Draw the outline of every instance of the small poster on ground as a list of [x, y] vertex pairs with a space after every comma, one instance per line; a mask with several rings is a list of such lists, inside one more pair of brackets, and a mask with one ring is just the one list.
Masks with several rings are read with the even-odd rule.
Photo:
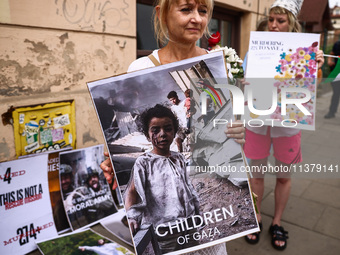
[[66, 212], [67, 218], [72, 230], [74, 230], [95, 224], [100, 220], [117, 212], [117, 208], [114, 202], [110, 188], [100, 168], [100, 163], [104, 160], [103, 149], [103, 144], [82, 149], [75, 150], [59, 153], [59, 168], [60, 188], [63, 200], [64, 207]]
[[78, 231], [75, 233], [67, 234], [57, 237], [59, 238], [48, 239], [37, 243], [38, 248], [42, 254], [80, 254], [96, 254], [129, 255], [133, 255], [133, 253], [123, 246], [120, 245], [97, 233], [90, 229], [86, 230]]
[[57, 232], [54, 224], [50, 200], [47, 172], [48, 158], [48, 154], [43, 154], [16, 160], [0, 163], [0, 229], [0, 254], [25, 254], [36, 249], [36, 241], [57, 236]]
[[133, 246], [133, 244], [131, 234], [129, 228], [127, 219], [126, 214], [124, 209], [119, 209], [118, 212], [100, 221], [100, 223], [103, 227], [114, 235], [121, 240], [130, 245]]
[[115, 170], [116, 177], [122, 194], [129, 224], [137, 254], [180, 254], [213, 246], [259, 230], [246, 174], [241, 146], [224, 134], [228, 124], [234, 121], [229, 90], [225, 88], [228, 81], [223, 51], [194, 58], [87, 83], [101, 125]]
[[265, 125], [269, 126], [286, 127], [308, 130], [315, 130], [315, 115], [317, 83], [318, 65], [315, 58], [320, 45], [320, 35], [308, 33], [262, 32], [251, 32], [246, 71], [246, 81], [250, 84], [245, 89], [245, 109], [244, 118], [247, 124], [252, 127]]

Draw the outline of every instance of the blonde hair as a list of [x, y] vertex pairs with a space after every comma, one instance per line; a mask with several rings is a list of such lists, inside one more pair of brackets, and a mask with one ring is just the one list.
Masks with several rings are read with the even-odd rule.
[[299, 22], [295, 16], [292, 13], [286, 9], [282, 7], [277, 6], [270, 9], [270, 13], [279, 14], [287, 14], [288, 18], [289, 26], [289, 32], [301, 32], [302, 30], [301, 26]]
[[[157, 41], [161, 42], [162, 45], [166, 44], [169, 39], [167, 26], [166, 26], [165, 22], [161, 22], [165, 20], [166, 20], [168, 12], [170, 9], [171, 5], [175, 3], [177, 4], [179, 0], [157, 0], [155, 4], [155, 6], [159, 5], [159, 17], [158, 17], [156, 12], [156, 8], [154, 8], [153, 16], [154, 22], [154, 30]], [[213, 0], [193, 0], [197, 3], [206, 5], [208, 12], [208, 24], [211, 19], [213, 10]], [[209, 31], [208, 26], [207, 26], [203, 34], [209, 37], [210, 36], [210, 32]]]

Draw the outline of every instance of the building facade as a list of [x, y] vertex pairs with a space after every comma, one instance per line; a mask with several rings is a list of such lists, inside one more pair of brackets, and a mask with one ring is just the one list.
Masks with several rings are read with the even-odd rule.
[[[13, 120], [13, 110], [24, 107], [35, 107], [57, 102], [73, 102], [75, 111], [73, 122], [76, 134], [72, 138], [76, 149], [104, 143], [103, 135], [85, 82], [125, 73], [130, 63], [138, 57], [149, 54], [157, 45], [153, 37], [151, 25], [152, 0], [56, 0], [52, 1], [40, 0], [25, 1], [21, 0], [6, 0], [0, 2], [0, 66], [1, 70], [0, 77], [0, 112], [2, 119], [0, 137], [0, 161], [13, 160], [19, 156], [16, 147], [15, 136], [26, 136], [27, 143], [35, 137], [28, 136], [29, 130], [16, 129], [16, 125], [27, 125], [23, 122], [16, 124], [17, 120]], [[274, 0], [216, 0], [213, 18], [210, 27], [212, 32], [219, 31], [222, 35], [222, 44], [235, 48], [240, 56], [244, 57], [248, 47], [250, 31], [255, 30], [257, 23], [267, 15], [270, 7]], [[32, 123], [45, 123], [44, 120], [31, 115]], [[203, 38], [200, 42], [202, 46], [207, 46], [207, 40]], [[35, 143], [42, 143], [42, 137], [37, 137]], [[27, 154], [35, 152], [25, 147]], [[46, 124], [50, 118], [46, 117]], [[42, 125], [41, 130], [46, 128]]]

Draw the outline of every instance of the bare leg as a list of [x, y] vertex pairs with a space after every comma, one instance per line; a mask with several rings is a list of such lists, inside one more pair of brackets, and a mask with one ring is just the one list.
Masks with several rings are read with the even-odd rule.
[[[289, 198], [290, 194], [291, 186], [291, 182], [290, 173], [278, 173], [275, 189], [275, 208], [274, 217], [272, 223], [272, 225], [278, 224], [276, 225], [281, 226], [281, 218]], [[286, 164], [278, 160], [276, 160], [276, 166], [280, 166], [289, 168], [291, 164]], [[283, 241], [275, 241], [276, 245], [281, 246], [285, 245]]]
[[[260, 170], [262, 165], [267, 165], [268, 158], [264, 158], [264, 159], [255, 160], [251, 160], [251, 165], [252, 167], [256, 166], [256, 171], [252, 172], [253, 178], [250, 178], [250, 183], [252, 191], [253, 192], [257, 195], [257, 201], [256, 203], [258, 211], [257, 218], [260, 223], [262, 219], [261, 216], [261, 205], [263, 197], [264, 191], [264, 174], [263, 174], [257, 170]], [[257, 236], [253, 235], [248, 235], [248, 238], [251, 239], [255, 240]]]

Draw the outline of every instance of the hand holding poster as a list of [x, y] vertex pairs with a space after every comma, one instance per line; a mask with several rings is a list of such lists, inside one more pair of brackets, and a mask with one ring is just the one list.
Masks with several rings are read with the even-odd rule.
[[[228, 138], [224, 132], [228, 122], [233, 120], [230, 95], [227, 89], [218, 87], [216, 83], [228, 84], [223, 52], [218, 52], [161, 66], [88, 83], [89, 88], [106, 140], [115, 169], [120, 189], [124, 194], [125, 207], [137, 253], [142, 255], [148, 239], [157, 254], [177, 254], [202, 249], [257, 231], [257, 223], [245, 173], [232, 178], [232, 168], [237, 172], [244, 166], [241, 148], [233, 139]], [[178, 123], [188, 123], [185, 119], [178, 121], [181, 115], [176, 109], [184, 107], [182, 103], [185, 99], [183, 91], [191, 88], [193, 95], [190, 109], [191, 129]], [[224, 124], [214, 125], [216, 118], [224, 119]], [[114, 114], [106, 117], [106, 112]], [[178, 146], [179, 140], [182, 146]]]
[[0, 163], [0, 216], [1, 214], [0, 225], [1, 229], [0, 236], [0, 254], [24, 254], [36, 249], [35, 241], [37, 241], [55, 236], [57, 235], [53, 220], [49, 192], [47, 173], [47, 165], [48, 155], [45, 154], [23, 159]]
[[245, 87], [245, 100], [247, 105], [244, 117], [249, 126], [265, 125], [283, 127], [293, 127], [301, 129], [311, 130], [315, 130], [315, 108], [317, 77], [317, 63], [315, 59], [316, 53], [319, 48], [320, 35], [316, 34], [275, 32], [277, 33], [265, 32], [251, 32], [246, 73], [247, 81], [251, 84]]

